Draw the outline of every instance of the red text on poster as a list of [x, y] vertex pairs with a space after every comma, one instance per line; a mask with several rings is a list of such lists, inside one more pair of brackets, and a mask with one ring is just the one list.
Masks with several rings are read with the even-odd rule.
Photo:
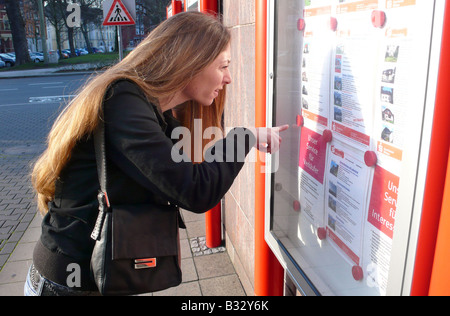
[[397, 202], [399, 181], [399, 177], [378, 166], [376, 166], [375, 170], [368, 215], [368, 222], [377, 228], [391, 239], [393, 238], [393, 234], [397, 207]]
[[307, 128], [303, 127], [301, 135], [300, 150], [299, 167], [306, 171], [309, 174], [316, 180], [322, 184], [323, 184], [325, 165], [326, 148], [325, 144], [323, 144], [321, 135]]

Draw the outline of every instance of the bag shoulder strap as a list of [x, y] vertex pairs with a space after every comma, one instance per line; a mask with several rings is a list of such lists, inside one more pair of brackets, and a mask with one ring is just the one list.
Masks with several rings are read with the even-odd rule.
[[94, 229], [91, 235], [91, 239], [99, 241], [102, 228], [106, 214], [110, 206], [109, 200], [106, 189], [107, 181], [106, 163], [105, 144], [105, 129], [103, 119], [100, 119], [97, 127], [94, 133], [94, 143], [96, 160], [98, 177], [100, 186], [100, 190], [98, 196], [97, 196], [99, 204], [99, 212]]
[[106, 168], [105, 140], [105, 128], [104, 124], [103, 119], [100, 118], [98, 125], [94, 133], [94, 139], [95, 153], [97, 165], [97, 170], [100, 187], [101, 191], [106, 192], [106, 183], [107, 179]]

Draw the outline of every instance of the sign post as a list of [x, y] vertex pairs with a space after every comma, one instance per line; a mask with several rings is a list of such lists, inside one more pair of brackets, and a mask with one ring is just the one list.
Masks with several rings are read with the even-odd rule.
[[117, 27], [118, 40], [119, 50], [119, 62], [123, 60], [123, 52], [122, 35], [122, 28], [119, 24]]
[[104, 17], [103, 26], [117, 26], [118, 35], [119, 53], [119, 62], [123, 59], [122, 31], [121, 26], [126, 25], [135, 25], [136, 11], [135, 0], [106, 0], [103, 4], [103, 9]]

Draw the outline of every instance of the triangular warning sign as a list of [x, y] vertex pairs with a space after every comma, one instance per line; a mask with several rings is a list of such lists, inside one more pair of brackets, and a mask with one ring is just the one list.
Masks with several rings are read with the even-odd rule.
[[133, 18], [124, 5], [121, 0], [114, 0], [105, 19], [103, 23], [104, 26], [119, 25], [134, 25], [135, 23], [134, 19]]

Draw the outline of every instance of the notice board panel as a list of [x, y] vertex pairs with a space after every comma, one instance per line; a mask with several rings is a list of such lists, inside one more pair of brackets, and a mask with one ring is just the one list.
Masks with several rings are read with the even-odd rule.
[[284, 134], [281, 151], [268, 162], [272, 171], [266, 178], [267, 195], [266, 240], [300, 287], [309, 287], [303, 293], [330, 295], [405, 295], [407, 249], [415, 247], [411, 238], [418, 228], [411, 224], [420, 212], [421, 175], [426, 167], [428, 136], [425, 130], [433, 113], [432, 82], [437, 75], [435, 65], [439, 61], [431, 59], [438, 47], [436, 34], [442, 33], [438, 8], [446, 1], [414, 0], [311, 0], [281, 1], [269, 1], [268, 34], [269, 38], [268, 125], [290, 124], [291, 128]]

